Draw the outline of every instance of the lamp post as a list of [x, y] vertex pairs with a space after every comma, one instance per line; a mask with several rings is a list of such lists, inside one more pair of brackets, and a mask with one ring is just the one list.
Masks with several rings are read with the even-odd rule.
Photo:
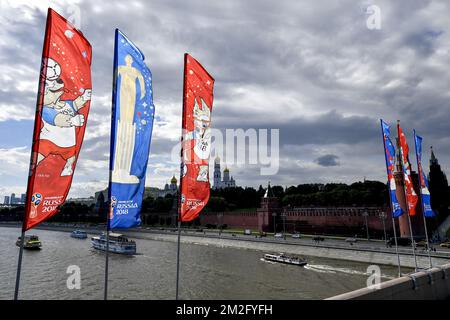
[[381, 212], [379, 216], [382, 221], [383, 225], [384, 234], [384, 238], [385, 242], [387, 240], [386, 229], [385, 225], [385, 221], [387, 217], [386, 213], [385, 212]]
[[272, 213], [273, 221], [273, 226], [274, 230], [273, 232], [275, 236], [276, 230], [276, 213], [274, 212]]
[[367, 218], [369, 214], [368, 214], [367, 210], [365, 210], [362, 215], [364, 216], [365, 220], [366, 230], [367, 236], [367, 240], [370, 240], [369, 235], [368, 222]]
[[217, 218], [219, 230], [219, 236], [221, 236], [223, 225], [223, 221], [222, 216], [223, 218], [223, 213], [217, 213]]

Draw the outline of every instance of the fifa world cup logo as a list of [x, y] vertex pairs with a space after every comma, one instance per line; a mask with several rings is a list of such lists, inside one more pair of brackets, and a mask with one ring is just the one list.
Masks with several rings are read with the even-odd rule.
[[30, 216], [28, 217], [32, 218], [32, 219], [37, 217], [37, 210], [42, 201], [42, 195], [38, 193], [34, 193], [36, 194], [33, 194], [31, 199]]
[[111, 197], [110, 210], [110, 219], [113, 219], [114, 215], [114, 209], [117, 204], [117, 198], [114, 196]]

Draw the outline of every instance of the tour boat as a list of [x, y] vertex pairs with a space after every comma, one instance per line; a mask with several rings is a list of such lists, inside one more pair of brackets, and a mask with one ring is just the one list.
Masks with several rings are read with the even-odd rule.
[[[40, 240], [39, 240], [38, 236], [34, 235], [26, 235], [24, 239], [24, 249], [33, 250], [38, 250], [40, 249], [42, 245]], [[18, 237], [16, 244], [19, 248], [21, 244], [21, 237]]]
[[[136, 254], [136, 244], [134, 241], [130, 240], [125, 236], [121, 234], [113, 233], [109, 233], [109, 252], [123, 254], [132, 255]], [[107, 234], [103, 233], [99, 236], [92, 237], [92, 244], [95, 249], [103, 251], [106, 251], [107, 244], [106, 239], [106, 235]]]
[[87, 237], [87, 233], [85, 231], [79, 230], [74, 230], [71, 234], [70, 236], [73, 238], [82, 239], [86, 239]]
[[263, 258], [267, 261], [282, 263], [300, 266], [304, 266], [308, 263], [307, 262], [297, 257], [295, 257], [287, 256], [282, 253], [281, 253], [277, 255], [273, 254], [265, 254]]

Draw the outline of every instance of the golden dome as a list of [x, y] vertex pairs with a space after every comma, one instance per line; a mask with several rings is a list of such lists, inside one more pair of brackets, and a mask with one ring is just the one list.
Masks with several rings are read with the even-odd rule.
[[226, 167], [224, 170], [224, 172], [228, 172], [229, 174], [229, 169]]
[[171, 184], [177, 184], [177, 180], [174, 175], [171, 180]]

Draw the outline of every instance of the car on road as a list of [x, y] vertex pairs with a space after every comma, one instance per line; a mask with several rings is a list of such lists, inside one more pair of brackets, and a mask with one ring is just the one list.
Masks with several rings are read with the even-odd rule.
[[450, 241], [446, 241], [448, 242], [444, 242], [440, 244], [440, 247], [445, 248], [450, 248]]
[[357, 238], [353, 237], [345, 239], [345, 242], [352, 244], [357, 242]]
[[422, 240], [417, 242], [415, 241], [416, 248], [417, 247], [427, 247], [427, 243], [426, 240]]
[[301, 238], [301, 234], [299, 233], [294, 233], [293, 235], [292, 233], [292, 238], [299, 239]]
[[247, 235], [251, 235], [252, 233], [253, 232], [249, 229], [245, 229], [244, 234]]
[[281, 233], [277, 233], [273, 236], [276, 238], [283, 238], [283, 234]]

